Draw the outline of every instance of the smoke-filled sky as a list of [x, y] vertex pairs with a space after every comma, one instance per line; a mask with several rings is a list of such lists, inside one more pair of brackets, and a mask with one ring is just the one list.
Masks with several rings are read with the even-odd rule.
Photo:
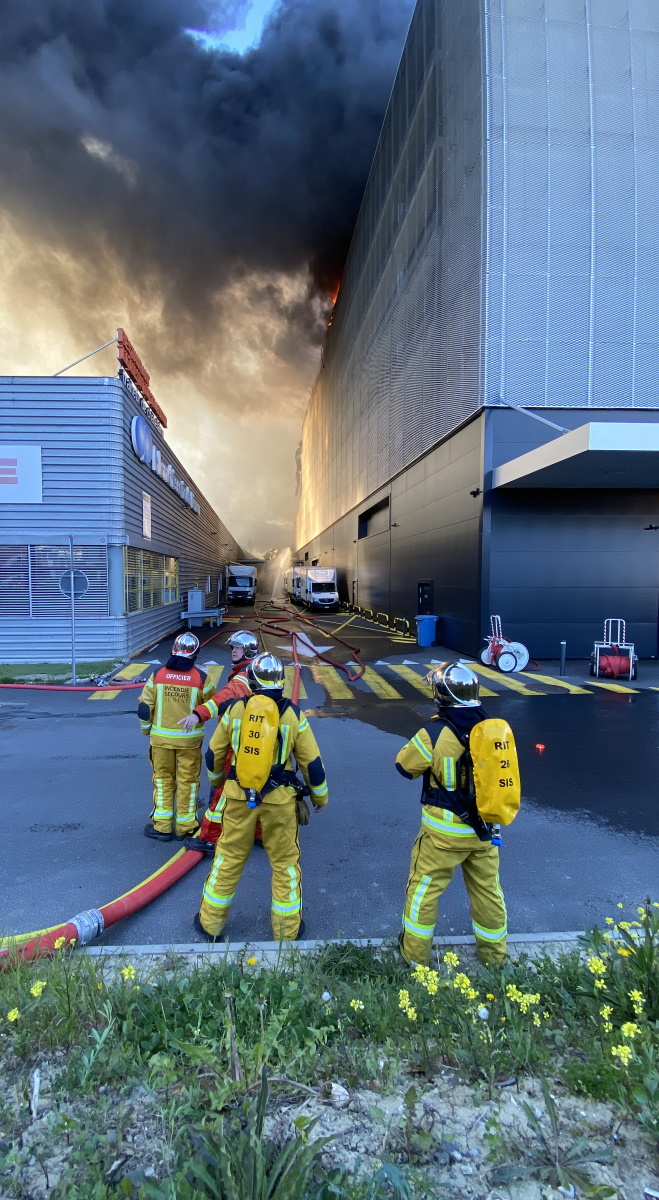
[[[239, 540], [255, 550], [290, 544], [295, 506], [295, 452], [328, 312], [341, 270], [413, 7], [411, 0], [128, 0], [0, 0], [0, 374], [50, 374], [125, 327], [151, 374], [152, 390], [169, 417], [168, 440]], [[75, 373], [110, 374], [116, 366], [111, 349], [75, 369]]]

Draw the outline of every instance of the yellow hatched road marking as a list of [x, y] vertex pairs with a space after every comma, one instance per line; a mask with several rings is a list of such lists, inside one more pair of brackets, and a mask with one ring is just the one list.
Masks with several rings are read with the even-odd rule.
[[376, 672], [370, 667], [366, 667], [362, 678], [365, 684], [377, 695], [381, 698], [392, 699], [402, 699], [400, 693], [387, 682]]
[[101, 690], [94, 692], [88, 696], [88, 700], [112, 700], [120, 694], [121, 689], [102, 692]]
[[149, 667], [150, 663], [131, 663], [116, 673], [113, 678], [117, 679], [128, 680], [132, 679], [139, 675]]
[[527, 695], [545, 695], [546, 693], [541, 692], [528, 688], [518, 680], [504, 673], [497, 671], [491, 669], [473, 661], [464, 664], [469, 666], [477, 673], [487, 678], [495, 681], [503, 686], [522, 694]]
[[553, 685], [567, 689], [571, 694], [590, 694], [587, 688], [578, 686], [570, 683], [560, 678], [549, 677], [533, 672], [525, 672], [528, 677], [539, 682]]
[[589, 686], [596, 687], [620, 693], [636, 693], [641, 689], [621, 685], [619, 684], [593, 680], [589, 680]]
[[312, 676], [317, 683], [322, 686], [332, 699], [354, 699], [354, 694], [345, 682], [337, 670], [329, 664], [319, 664], [311, 664]]
[[[285, 677], [284, 696], [289, 699], [292, 697], [292, 691], [295, 674], [295, 669], [293, 665], [285, 666]], [[303, 682], [300, 683], [299, 699], [308, 699], [307, 693]]]
[[427, 697], [432, 697], [432, 692], [429, 686], [425, 683], [424, 678], [413, 670], [408, 666], [397, 664], [388, 664], [388, 668], [405, 680]]
[[345, 628], [353, 622], [356, 618], [356, 614], [354, 614], [342, 624], [335, 628], [331, 628], [331, 631], [334, 636], [341, 630]]

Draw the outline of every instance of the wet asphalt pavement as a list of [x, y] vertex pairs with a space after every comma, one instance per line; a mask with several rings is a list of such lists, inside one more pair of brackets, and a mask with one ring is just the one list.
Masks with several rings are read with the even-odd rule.
[[[659, 807], [656, 782], [659, 771], [659, 693], [647, 691], [628, 695], [604, 692], [586, 695], [498, 696], [484, 701], [489, 714], [507, 716], [515, 732], [522, 774], [523, 804], [519, 818], [504, 834], [501, 874], [513, 933], [577, 930], [613, 912], [617, 901], [634, 907], [647, 893], [659, 894]], [[76, 693], [0, 692], [0, 762], [4, 837], [0, 868], [0, 933], [17, 933], [45, 927], [115, 898], [157, 869], [179, 846], [150, 842], [141, 834], [152, 804], [147, 744], [134, 714], [139, 691], [124, 692], [110, 703], [92, 703]], [[330, 787], [330, 806], [300, 832], [307, 937], [381, 937], [395, 933], [399, 926], [411, 845], [419, 826], [419, 783], [406, 782], [392, 767], [398, 747], [431, 715], [431, 704], [402, 680], [395, 682], [401, 698], [393, 701], [361, 690], [351, 700], [331, 701], [305, 671], [307, 699], [303, 700], [325, 759]], [[106, 933], [101, 941], [116, 944], [178, 943], [199, 940], [191, 926], [208, 866], [208, 859], [159, 900]], [[229, 928], [231, 940], [269, 939], [269, 870], [264, 850], [255, 847], [233, 904]], [[438, 934], [471, 932], [462, 881], [457, 877], [442, 901]], [[226, 663], [226, 652], [213, 645], [207, 656]]]

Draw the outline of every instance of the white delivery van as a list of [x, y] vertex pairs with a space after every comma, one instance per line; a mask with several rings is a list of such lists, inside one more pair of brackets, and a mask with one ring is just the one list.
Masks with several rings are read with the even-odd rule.
[[299, 603], [301, 599], [302, 573], [304, 569], [300, 566], [294, 566], [288, 568], [284, 575], [284, 588], [285, 594], [292, 602]]
[[301, 601], [307, 607], [313, 609], [330, 609], [338, 607], [339, 601], [336, 568], [307, 567], [302, 569], [301, 582]]
[[256, 567], [239, 564], [230, 564], [225, 568], [226, 588], [226, 596], [229, 603], [237, 603], [244, 602], [253, 604], [255, 600], [257, 572]]

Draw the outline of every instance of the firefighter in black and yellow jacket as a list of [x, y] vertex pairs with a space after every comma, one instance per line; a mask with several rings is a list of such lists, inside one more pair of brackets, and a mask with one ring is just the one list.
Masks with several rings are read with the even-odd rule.
[[221, 936], [235, 891], [253, 845], [256, 821], [261, 823], [262, 839], [272, 870], [272, 927], [275, 940], [297, 940], [303, 934], [300, 859], [295, 768], [299, 766], [316, 813], [328, 803], [327, 782], [317, 743], [305, 716], [295, 704], [283, 697], [284, 670], [280, 660], [269, 654], [260, 654], [247, 667], [253, 696], [234, 701], [225, 711], [212, 738], [206, 758], [210, 770], [221, 778], [229, 749], [233, 749], [233, 757], [220, 802], [222, 809], [222, 831], [217, 844], [212, 868], [205, 882], [200, 910], [194, 920], [195, 927], [209, 939]]
[[145, 685], [140, 696], [138, 711], [142, 732], [150, 738], [150, 759], [153, 770], [153, 809], [150, 823], [144, 827], [145, 836], [168, 842], [174, 837], [185, 838], [198, 828], [197, 805], [202, 759], [201, 749], [204, 735], [203, 723], [188, 733], [179, 726], [180, 719], [192, 713], [196, 705], [211, 699], [216, 685], [194, 665], [200, 642], [192, 633], [185, 633], [176, 637], [168, 663], [152, 675]]
[[467, 666], [460, 663], [443, 663], [427, 676], [439, 711], [428, 728], [423, 728], [399, 751], [395, 768], [408, 780], [423, 776], [421, 829], [413, 846], [400, 941], [401, 954], [408, 963], [427, 964], [431, 952], [439, 900], [451, 881], [456, 866], [461, 866], [470, 903], [472, 923], [478, 955], [482, 962], [499, 963], [506, 959], [507, 914], [499, 879], [499, 853], [473, 802], [466, 796], [465, 751], [471, 729], [486, 718], [480, 705], [478, 676]]

